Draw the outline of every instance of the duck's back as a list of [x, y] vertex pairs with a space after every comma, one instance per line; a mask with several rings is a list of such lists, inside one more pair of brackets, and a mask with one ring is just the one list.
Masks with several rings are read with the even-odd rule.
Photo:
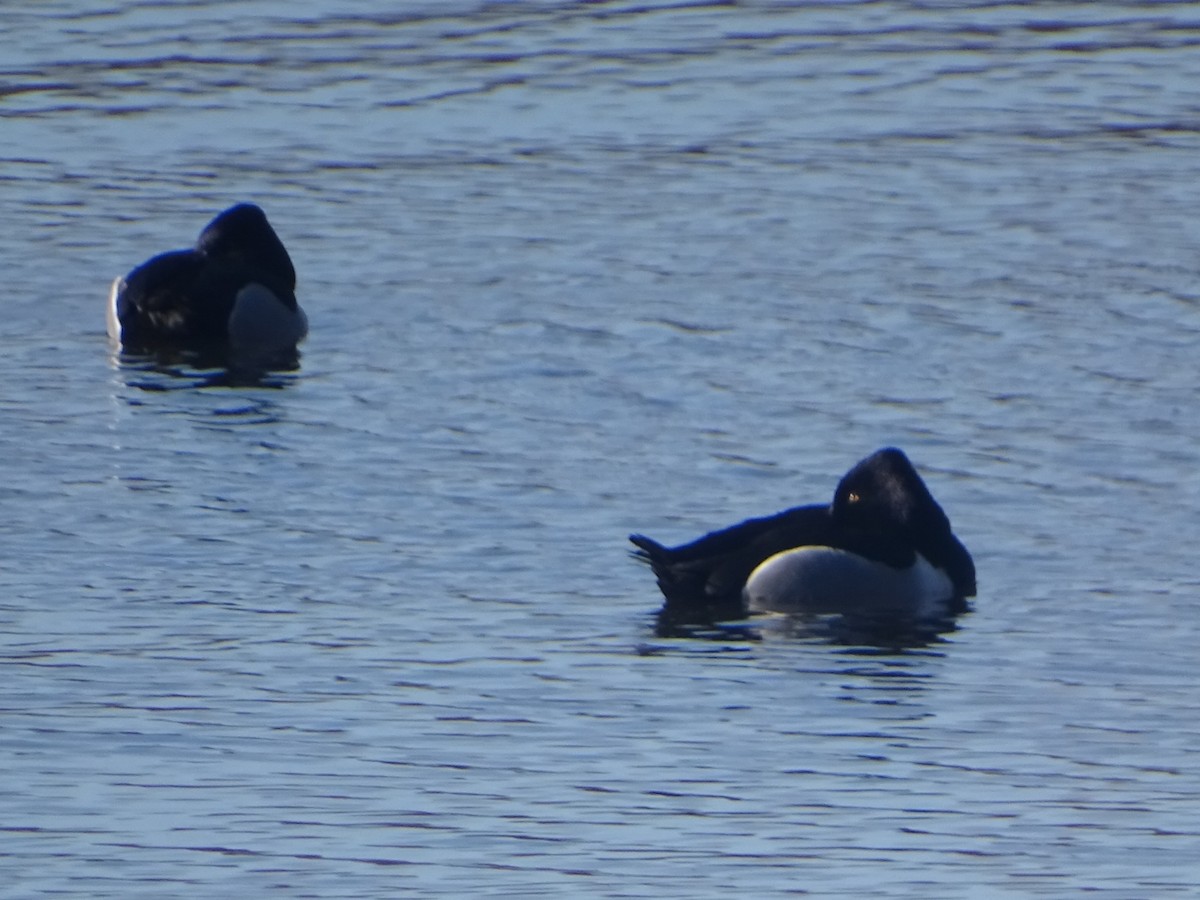
[[688, 620], [717, 621], [742, 617], [745, 613], [742, 591], [748, 577], [764, 559], [794, 547], [829, 542], [831, 525], [827, 506], [804, 506], [790, 509], [772, 516], [753, 519], [713, 532], [685, 545], [669, 548], [641, 535], [632, 535], [630, 539], [640, 550], [635, 554], [651, 565], [666, 601], [666, 611]]

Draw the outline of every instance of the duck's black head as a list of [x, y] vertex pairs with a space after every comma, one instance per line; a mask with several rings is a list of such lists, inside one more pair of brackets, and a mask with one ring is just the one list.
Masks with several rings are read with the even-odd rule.
[[883, 448], [856, 464], [842, 479], [836, 490], [831, 508], [831, 517], [839, 525], [856, 533], [874, 535], [889, 541], [901, 541], [911, 546], [933, 564], [946, 570], [961, 596], [973, 596], [975, 592], [975, 571], [970, 555], [954, 535], [948, 518], [904, 453], [897, 448]]
[[883, 448], [859, 462], [840, 481], [834, 495], [832, 513], [835, 520], [868, 531], [897, 531], [906, 532], [914, 530], [950, 532], [949, 521], [904, 453], [897, 448]]
[[210, 259], [234, 262], [251, 268], [260, 269], [282, 282], [289, 291], [294, 291], [296, 279], [294, 267], [285, 247], [270, 225], [263, 210], [257, 205], [247, 203], [236, 205], [219, 214], [203, 229], [195, 248]]

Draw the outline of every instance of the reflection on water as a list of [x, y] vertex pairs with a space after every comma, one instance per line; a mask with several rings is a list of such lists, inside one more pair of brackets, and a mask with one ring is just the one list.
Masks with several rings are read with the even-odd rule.
[[[1200, 166], [1194, 87], [1200, 80], [1192, 4], [433, 3], [385, 12], [364, 3], [139, 4], [99, 11], [68, 1], [14, 6], [0, 20], [0, 191], [5, 199], [6, 326], [0, 334], [2, 483], [0, 614], [6, 668], [3, 877], [18, 896], [44, 896], [413, 895], [780, 896], [1190, 896], [1200, 855], [1195, 576], [1187, 542], [1199, 506], [1196, 259]], [[971, 614], [930, 629], [831, 619], [765, 619], [697, 637], [655, 636], [658, 591], [623, 557], [625, 533], [683, 534], [694, 521], [725, 522], [820, 495], [846, 459], [891, 443], [918, 451], [979, 566], [982, 591]], [[313, 323], [302, 366], [246, 374], [220, 360], [108, 358], [102, 298], [114, 271], [242, 198], [266, 204], [296, 263]]]
[[759, 641], [765, 637], [801, 640], [880, 651], [902, 652], [926, 647], [941, 641], [942, 636], [958, 629], [957, 617], [952, 616], [928, 618], [900, 615], [824, 614], [820, 615], [778, 614], [756, 616], [747, 621], [699, 625], [677, 621], [663, 609], [655, 618], [654, 634], [661, 638], [703, 639], [720, 642]]
[[241, 388], [258, 387], [282, 390], [295, 382], [300, 365], [299, 351], [292, 349], [287, 359], [266, 360], [230, 357], [229, 352], [215, 351], [165, 350], [150, 354], [121, 351], [113, 354], [112, 364], [127, 386], [147, 391], [159, 391], [230, 387]]
[[796, 639], [820, 640], [837, 645], [898, 652], [928, 647], [943, 640], [942, 636], [958, 629], [957, 618], [952, 616], [932, 618], [878, 615], [830, 615], [808, 616], [788, 615], [771, 617], [770, 622], [762, 627], [775, 635]]

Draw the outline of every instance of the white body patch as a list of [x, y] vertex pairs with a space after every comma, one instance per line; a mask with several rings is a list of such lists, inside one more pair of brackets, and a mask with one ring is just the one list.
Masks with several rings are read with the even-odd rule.
[[827, 547], [802, 547], [777, 554], [762, 562], [751, 574], [743, 591], [749, 611], [825, 614], [831, 613], [898, 614], [921, 618], [942, 614], [954, 591], [950, 577], [918, 554], [915, 565], [908, 569], [896, 569], [851, 553]]
[[252, 353], [284, 350], [293, 347], [306, 337], [308, 326], [306, 315], [299, 307], [294, 311], [285, 306], [274, 293], [260, 283], [250, 283], [239, 292], [229, 318], [228, 329], [230, 344], [235, 349]]
[[125, 289], [126, 283], [124, 277], [118, 277], [113, 281], [110, 291], [106, 313], [107, 332], [111, 340], [118, 343], [121, 341], [121, 325], [117, 315], [117, 301], [120, 294]]

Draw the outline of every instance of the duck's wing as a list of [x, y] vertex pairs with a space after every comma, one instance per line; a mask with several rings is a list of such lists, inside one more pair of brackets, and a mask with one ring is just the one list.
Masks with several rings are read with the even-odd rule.
[[742, 590], [751, 572], [764, 560], [782, 551], [808, 545], [830, 545], [836, 538], [827, 506], [805, 506], [790, 509], [772, 516], [753, 519], [713, 532], [685, 545], [669, 548], [642, 535], [631, 535], [630, 540], [638, 549], [634, 556], [649, 563], [666, 600], [665, 611], [688, 621], [710, 622], [743, 617], [745, 613]]

